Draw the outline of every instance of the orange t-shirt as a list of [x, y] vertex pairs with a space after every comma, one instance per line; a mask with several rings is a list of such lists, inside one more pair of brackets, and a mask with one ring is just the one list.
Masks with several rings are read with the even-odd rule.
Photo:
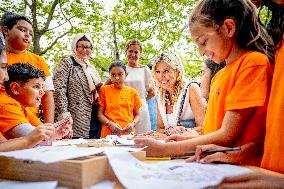
[[[113, 84], [111, 85], [106, 85], [101, 87], [99, 94], [99, 102], [100, 106], [104, 108], [105, 111], [104, 114], [109, 120], [116, 123], [122, 127], [123, 128], [129, 123], [133, 121], [134, 117], [134, 111], [138, 109], [142, 106], [141, 100], [137, 91], [133, 88], [126, 86], [121, 89], [119, 89], [115, 88]], [[103, 138], [107, 136], [112, 134], [111, 130], [105, 125], [102, 125], [101, 138]], [[126, 134], [128, 133], [124, 133], [122, 134]]]
[[266, 132], [264, 148], [264, 153], [261, 165], [264, 168], [279, 172], [284, 173], [284, 127], [283, 125], [284, 121], [284, 117], [283, 113], [284, 109], [284, 77], [283, 73], [284, 67], [284, 37], [283, 35], [282, 46], [277, 52], [275, 56], [275, 69], [273, 77], [271, 90], [268, 107], [267, 113]]
[[42, 123], [27, 107], [23, 110], [20, 103], [14, 99], [9, 96], [6, 92], [5, 89], [1, 88], [0, 91], [0, 131], [4, 136], [7, 131], [8, 131], [16, 126], [20, 124], [27, 123], [29, 123], [34, 126], [38, 126], [42, 124]]
[[23, 52], [18, 54], [7, 51], [7, 61], [8, 65], [11, 65], [17, 63], [27, 63], [35, 67], [44, 72], [45, 76], [46, 77], [51, 76], [51, 74], [49, 70], [48, 65], [45, 61], [41, 56], [35, 54], [28, 51]]
[[[234, 62], [228, 65], [217, 73], [215, 77], [212, 80], [210, 90], [209, 100], [204, 125], [204, 134], [207, 134], [216, 131], [221, 128], [226, 111], [249, 108], [252, 107], [257, 107], [257, 111], [251, 118], [246, 125], [242, 135], [237, 142], [236, 146], [239, 146], [263, 137], [265, 132], [265, 124], [267, 105], [269, 94], [271, 78], [272, 78], [273, 67], [269, 63], [267, 56], [258, 52], [252, 51], [251, 51], [245, 53]], [[256, 165], [260, 163], [260, 156], [257, 160], [252, 160], [252, 162], [246, 162], [244, 163]]]
[[[44, 72], [45, 77], [51, 76], [51, 74], [49, 70], [48, 65], [45, 61], [41, 56], [35, 54], [28, 51], [23, 52], [18, 54], [7, 51], [7, 61], [8, 65], [11, 65], [17, 63], [27, 63], [37, 68], [41, 71]], [[30, 110], [38, 117], [39, 117], [39, 108], [37, 107], [29, 107]]]

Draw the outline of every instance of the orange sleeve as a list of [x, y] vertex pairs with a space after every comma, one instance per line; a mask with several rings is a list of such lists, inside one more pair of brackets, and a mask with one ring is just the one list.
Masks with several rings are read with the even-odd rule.
[[[261, 56], [249, 60], [249, 61], [244, 63], [249, 65], [240, 71], [237, 77], [234, 88], [230, 91], [226, 97], [225, 106], [226, 111], [230, 110], [239, 109], [262, 106], [264, 105], [267, 99], [268, 93], [268, 87], [270, 86], [268, 83], [270, 80], [269, 72], [267, 72], [267, 64], [269, 64], [268, 59]], [[263, 61], [263, 66], [262, 64], [255, 66], [249, 66], [254, 64], [253, 61]]]
[[0, 107], [1, 111], [0, 116], [0, 132], [5, 135], [5, 133], [14, 127], [20, 124], [25, 123], [29, 123], [28, 119], [25, 117], [24, 113], [21, 109], [21, 106], [19, 105], [12, 104], [6, 103], [8, 104], [1, 104]]
[[284, 126], [283, 128], [284, 118], [283, 114], [284, 106], [284, 77], [283, 73], [284, 67], [284, 36], [283, 34], [282, 44], [281, 48], [276, 52], [275, 59], [275, 69], [272, 82], [272, 86], [269, 101], [267, 114], [266, 127], [266, 131], [264, 147], [264, 153], [261, 166], [264, 168], [275, 171], [280, 172], [284, 175]]
[[25, 116], [28, 120], [30, 124], [34, 126], [38, 126], [42, 124], [42, 123], [38, 117], [36, 117], [36, 115], [29, 109], [31, 108], [26, 108], [24, 112], [25, 114]]
[[105, 109], [106, 105], [105, 92], [105, 90], [106, 86], [102, 86], [100, 89], [99, 94], [99, 105]]

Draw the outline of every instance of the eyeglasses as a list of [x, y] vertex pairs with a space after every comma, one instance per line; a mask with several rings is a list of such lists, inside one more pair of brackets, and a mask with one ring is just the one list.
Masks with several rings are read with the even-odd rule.
[[80, 50], [84, 50], [84, 49], [88, 50], [92, 50], [94, 48], [92, 46], [88, 46], [80, 45], [76, 47]]

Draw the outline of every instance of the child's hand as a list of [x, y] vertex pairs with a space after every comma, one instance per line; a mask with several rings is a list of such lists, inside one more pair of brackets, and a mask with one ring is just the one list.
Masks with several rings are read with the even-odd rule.
[[234, 164], [238, 164], [240, 163], [240, 159], [242, 152], [243, 151], [227, 152], [218, 152], [211, 154], [209, 154], [201, 153], [208, 150], [222, 149], [226, 147], [224, 147], [212, 144], [208, 144], [210, 145], [200, 145], [196, 147], [196, 151], [194, 156], [192, 156], [185, 161], [187, 162], [191, 162], [196, 161], [201, 163], [205, 163], [220, 162]]
[[68, 131], [70, 132], [65, 136], [62, 138], [67, 139], [72, 139], [73, 135], [73, 130], [70, 130], [72, 131]]
[[166, 138], [165, 141], [166, 142], [181, 141], [190, 139], [195, 138], [200, 136], [198, 134], [189, 132], [186, 132], [181, 135], [177, 134], [175, 134], [171, 135]]
[[162, 143], [152, 138], [144, 137], [146, 138], [139, 137], [141, 138], [134, 138], [135, 146], [140, 147], [147, 147], [145, 148], [146, 154], [147, 156], [154, 157], [161, 156], [161, 157], [169, 155], [166, 151], [165, 144]]
[[43, 140], [47, 140], [51, 138], [55, 131], [55, 129], [52, 124], [46, 123], [48, 124], [43, 124], [37, 127], [34, 127], [36, 128], [25, 137], [27, 137], [27, 141], [30, 143], [31, 147], [32, 147], [39, 143]]
[[69, 116], [64, 123], [60, 126], [56, 128], [56, 132], [54, 136], [52, 137], [53, 141], [55, 139], [60, 139], [67, 135], [71, 132], [72, 132], [73, 134], [72, 129], [73, 120], [71, 116]]
[[119, 135], [122, 130], [122, 128], [117, 124], [111, 121], [108, 123], [108, 126], [112, 132], [112, 134], [117, 135]]
[[133, 128], [135, 127], [135, 123], [131, 122], [132, 123], [128, 123], [122, 131], [124, 131], [128, 133], [132, 132]]

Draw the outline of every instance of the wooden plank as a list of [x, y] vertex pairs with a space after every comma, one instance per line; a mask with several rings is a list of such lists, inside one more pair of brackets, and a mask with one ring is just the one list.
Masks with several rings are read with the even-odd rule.
[[[66, 160], [61, 162], [46, 164], [40, 162], [26, 161], [5, 157], [0, 157], [0, 177], [5, 179], [27, 181], [42, 181], [57, 180], [59, 183], [59, 185], [66, 186], [72, 188], [84, 188], [104, 180], [112, 180], [117, 181], [117, 180], [110, 166], [106, 156], [88, 156], [84, 157], [71, 160]], [[138, 152], [131, 152], [135, 157], [140, 160], [145, 160], [146, 152], [142, 151]]]

